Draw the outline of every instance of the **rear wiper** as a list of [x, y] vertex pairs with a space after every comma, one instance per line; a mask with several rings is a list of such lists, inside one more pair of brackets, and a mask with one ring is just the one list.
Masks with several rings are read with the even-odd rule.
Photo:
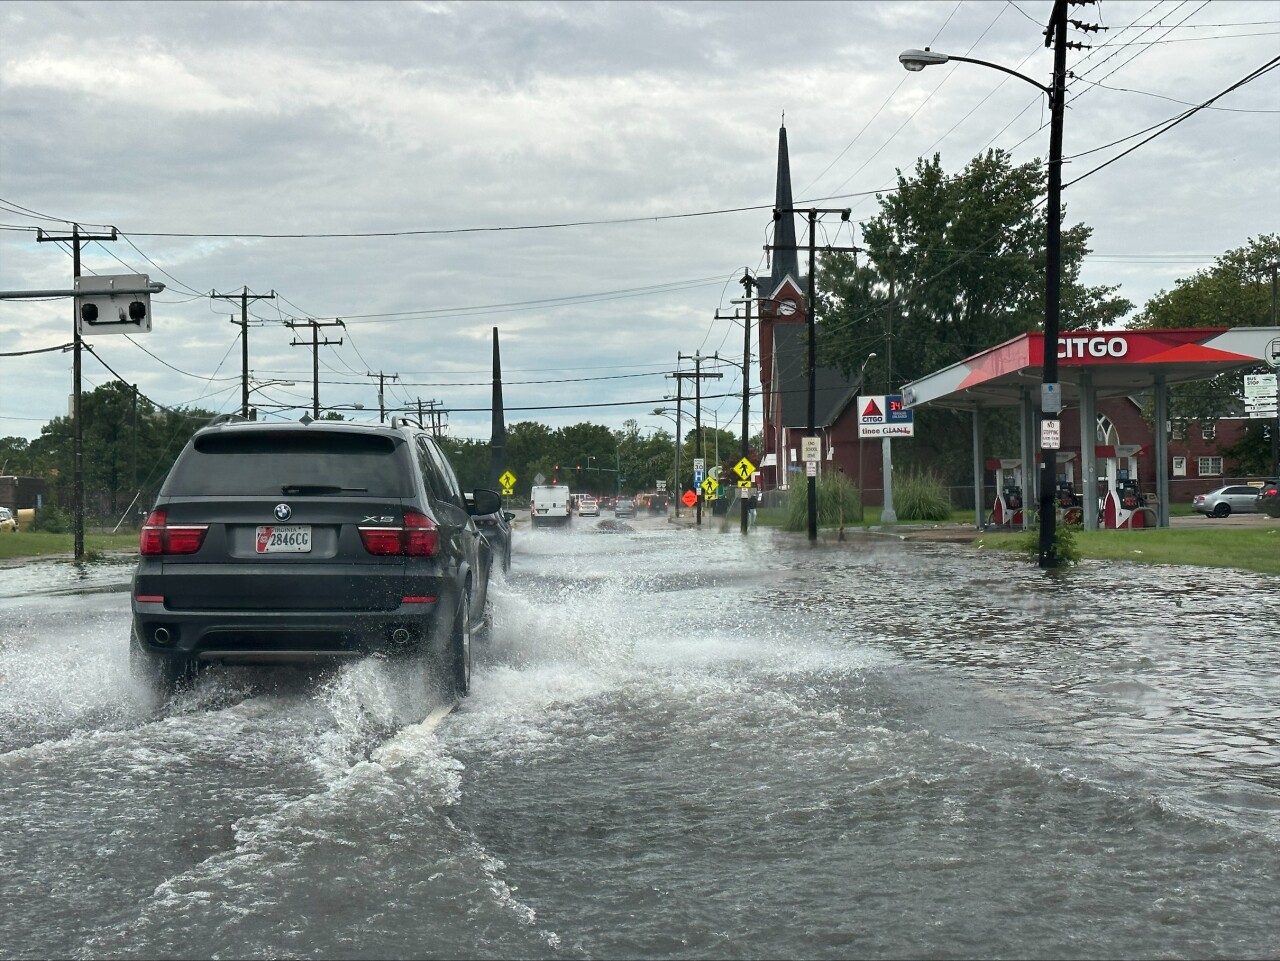
[[319, 495], [349, 492], [355, 492], [368, 493], [368, 488], [347, 488], [331, 485], [293, 485], [285, 484], [281, 489], [283, 494], [299, 496], [304, 495]]

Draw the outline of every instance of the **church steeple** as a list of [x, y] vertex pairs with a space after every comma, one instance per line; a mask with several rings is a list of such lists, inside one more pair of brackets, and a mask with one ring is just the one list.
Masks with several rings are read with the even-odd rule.
[[[794, 249], [797, 245], [793, 214], [785, 214], [776, 222], [773, 243], [776, 248], [773, 252], [771, 279], [771, 290], [775, 290], [785, 276], [790, 275], [794, 280], [799, 281], [798, 251]], [[775, 210], [790, 210], [793, 206], [787, 138], [784, 122], [779, 131], [776, 193], [775, 198]]]

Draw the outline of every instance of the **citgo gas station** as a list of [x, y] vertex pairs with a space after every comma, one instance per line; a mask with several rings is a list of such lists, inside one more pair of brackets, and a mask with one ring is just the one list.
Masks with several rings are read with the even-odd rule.
[[[1039, 503], [1038, 491], [1021, 494], [1040, 479], [1041, 470], [1026, 471], [1023, 466], [1039, 464], [1040, 409], [1053, 410], [1041, 397], [1058, 395], [1062, 416], [1073, 409], [1079, 416], [1081, 449], [1057, 451], [1057, 503], [1096, 504], [1101, 497], [1101, 511], [1081, 510], [1084, 529], [1169, 526], [1169, 488], [1168, 415], [1168, 390], [1171, 385], [1207, 380], [1223, 373], [1263, 365], [1280, 366], [1280, 327], [1224, 327], [1138, 331], [1065, 331], [1058, 336], [1058, 389], [1043, 385], [1044, 334], [1026, 333], [904, 386], [903, 403], [910, 410], [937, 407], [973, 413], [973, 467], [977, 526], [982, 529], [988, 505], [983, 502], [985, 459], [980, 413], [987, 408], [1019, 408], [1020, 457], [996, 461], [997, 466], [1012, 473], [1017, 482], [1006, 491], [998, 481], [995, 502], [989, 506], [994, 523], [1029, 526], [1031, 518], [1021, 507]], [[1083, 442], [1097, 436], [1097, 400], [1132, 396], [1149, 390], [1154, 397], [1154, 449], [1148, 452], [1140, 445], [1102, 445]], [[1154, 473], [1155, 505], [1142, 506], [1138, 493], [1137, 454], [1150, 452]]]

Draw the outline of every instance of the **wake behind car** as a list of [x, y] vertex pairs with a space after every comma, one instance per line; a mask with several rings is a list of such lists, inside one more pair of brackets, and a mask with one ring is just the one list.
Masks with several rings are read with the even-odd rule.
[[488, 582], [479, 533], [471, 515], [498, 512], [502, 504], [496, 491], [476, 490], [468, 503], [444, 454], [428, 432], [400, 417], [389, 426], [340, 422], [282, 423], [249, 422], [237, 417], [197, 430], [176, 460], [140, 533], [140, 557], [133, 577], [130, 661], [136, 673], [167, 694], [207, 664], [327, 664], [377, 653], [425, 653], [435, 661], [448, 688], [459, 698], [469, 692], [471, 631], [484, 627]]

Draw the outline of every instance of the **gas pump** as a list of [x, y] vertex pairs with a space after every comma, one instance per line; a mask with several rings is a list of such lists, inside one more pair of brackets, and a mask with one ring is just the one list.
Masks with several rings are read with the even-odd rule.
[[1063, 523], [1070, 525], [1079, 525], [1083, 522], [1082, 499], [1076, 490], [1074, 480], [1074, 453], [1064, 453], [1059, 464], [1062, 469], [1057, 475], [1056, 481], [1055, 498], [1058, 506], [1062, 511]]
[[992, 521], [996, 526], [1010, 526], [1021, 525], [1023, 521], [1023, 474], [1021, 460], [1001, 459], [999, 464], [997, 492], [993, 506]]
[[1131, 529], [1146, 527], [1146, 515], [1139, 510], [1146, 505], [1137, 485], [1137, 456], [1141, 449], [1141, 445], [1119, 445], [1115, 447], [1098, 447], [1099, 453], [1105, 450], [1109, 455], [1099, 461], [1107, 482], [1107, 490], [1101, 497], [1101, 514], [1102, 526], [1106, 529]]

